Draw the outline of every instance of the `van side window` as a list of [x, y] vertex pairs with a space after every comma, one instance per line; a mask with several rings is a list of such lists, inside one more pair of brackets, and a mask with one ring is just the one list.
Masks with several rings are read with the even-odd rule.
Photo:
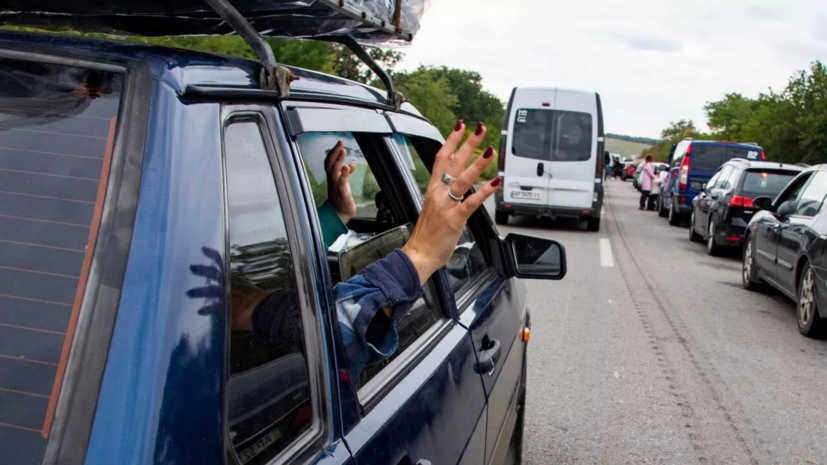
[[[471, 232], [470, 228], [466, 225], [461, 235], [453, 254], [446, 267], [453, 292], [457, 295], [462, 294], [476, 279], [492, 267], [488, 264], [478, 243]], [[401, 135], [394, 135], [394, 141], [403, 158], [411, 169], [411, 173], [416, 181], [421, 199], [427, 189], [430, 178], [430, 172], [409, 137]]]
[[516, 156], [546, 161], [573, 162], [587, 161], [593, 157], [593, 132], [592, 117], [589, 113], [555, 110], [529, 109], [517, 109], [512, 138], [512, 153]]
[[554, 110], [554, 134], [551, 161], [564, 162], [573, 162], [588, 161], [592, 156], [592, 140], [593, 136], [592, 129], [592, 117], [589, 113]]
[[258, 122], [240, 120], [227, 125], [224, 135], [229, 234], [230, 335], [229, 378], [227, 407], [229, 439], [239, 463], [259, 465], [269, 462], [312, 427], [314, 414], [309, 379], [301, 309], [293, 260], [280, 200]]
[[[383, 189], [391, 189], [390, 185], [383, 185], [372, 165], [376, 156], [374, 144], [382, 145], [382, 139], [371, 135], [346, 132], [308, 132], [297, 136], [296, 141], [305, 166], [327, 251], [328, 264], [334, 284], [351, 278], [365, 267], [389, 254], [404, 245], [412, 229], [410, 224], [403, 223], [403, 214], [394, 207], [393, 194], [387, 195]], [[379, 363], [366, 367], [355, 382], [357, 389], [364, 386], [410, 347], [437, 322], [445, 318], [438, 303], [433, 283], [429, 280], [424, 287], [423, 297], [416, 302], [409, 313], [398, 322], [396, 327], [399, 339], [397, 352], [389, 358]], [[345, 223], [331, 202], [331, 192], [328, 188], [327, 169], [328, 155], [340, 140], [348, 153], [343, 164], [356, 167], [349, 176], [348, 183], [355, 205], [355, 214]]]
[[552, 142], [552, 124], [554, 117], [554, 110], [530, 109], [517, 109], [512, 134], [512, 154], [519, 157], [548, 161], [552, 158], [550, 154]]

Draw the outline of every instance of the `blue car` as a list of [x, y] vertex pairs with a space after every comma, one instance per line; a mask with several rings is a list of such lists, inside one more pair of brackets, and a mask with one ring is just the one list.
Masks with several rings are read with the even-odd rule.
[[675, 226], [681, 225], [690, 215], [695, 197], [703, 190], [705, 185], [720, 166], [729, 160], [739, 158], [754, 161], [762, 161], [766, 159], [763, 149], [755, 144], [720, 141], [714, 141], [694, 140], [689, 138], [682, 141], [676, 145], [670, 158], [672, 166], [670, 177], [669, 199], [662, 202], [663, 208], [668, 208], [667, 213], [669, 224]]
[[[38, 33], [4, 32], [0, 34], [0, 412], [0, 462], [17, 465], [200, 464], [495, 464], [520, 462], [526, 383], [526, 353], [530, 324], [525, 287], [518, 278], [561, 279], [566, 273], [565, 250], [555, 241], [512, 234], [502, 240], [485, 210], [473, 214], [448, 265], [425, 284], [424, 295], [398, 324], [399, 348], [393, 356], [351, 377], [335, 312], [333, 287], [404, 243], [422, 205], [421, 173], [428, 170], [443, 142], [440, 132], [399, 95], [324, 74], [279, 65], [275, 74], [262, 62], [189, 51]], [[357, 210], [343, 239], [328, 247], [323, 240], [320, 213], [327, 196], [324, 157], [337, 141], [343, 141], [357, 170], [349, 177]], [[268, 324], [277, 337], [263, 337], [245, 309], [259, 299], [271, 299], [278, 312]], [[263, 82], [290, 72], [298, 81]], [[129, 16], [115, 16], [121, 26], [129, 26]]]

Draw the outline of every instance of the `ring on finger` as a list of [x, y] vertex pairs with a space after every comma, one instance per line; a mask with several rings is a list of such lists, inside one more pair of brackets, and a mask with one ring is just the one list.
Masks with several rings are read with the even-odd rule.
[[449, 190], [447, 191], [447, 195], [453, 200], [458, 202], [462, 202], [464, 200], [464, 196], [456, 196]]
[[446, 173], [443, 173], [441, 180], [443, 183], [449, 186], [453, 185], [457, 180], [456, 178]]

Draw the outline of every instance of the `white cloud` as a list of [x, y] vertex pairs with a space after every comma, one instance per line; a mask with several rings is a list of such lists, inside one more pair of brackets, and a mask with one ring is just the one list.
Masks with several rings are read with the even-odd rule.
[[638, 0], [632, 3], [602, 0], [431, 0], [430, 10], [426, 11], [420, 32], [406, 53], [403, 68], [411, 69], [419, 65], [448, 66], [475, 70], [482, 74], [485, 87], [505, 101], [514, 86], [557, 86], [599, 91], [603, 99], [607, 131], [642, 136], [656, 136], [671, 120], [692, 119], [701, 127], [706, 122], [703, 107], [707, 101], [719, 99], [727, 92], [739, 92], [753, 96], [772, 87], [780, 90], [795, 71], [808, 67], [810, 62], [827, 57], [827, 2], [816, 0], [788, 0], [783, 3], [772, 0], [698, 0], [691, 2], [672, 0]]

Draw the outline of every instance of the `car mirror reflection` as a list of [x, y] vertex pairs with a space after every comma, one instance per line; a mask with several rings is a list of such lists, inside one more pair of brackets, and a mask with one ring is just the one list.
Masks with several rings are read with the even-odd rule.
[[552, 280], [562, 279], [566, 273], [566, 258], [565, 249], [559, 242], [549, 239], [519, 234], [510, 234], [506, 237], [505, 242], [511, 250], [517, 277], [522, 278]]

